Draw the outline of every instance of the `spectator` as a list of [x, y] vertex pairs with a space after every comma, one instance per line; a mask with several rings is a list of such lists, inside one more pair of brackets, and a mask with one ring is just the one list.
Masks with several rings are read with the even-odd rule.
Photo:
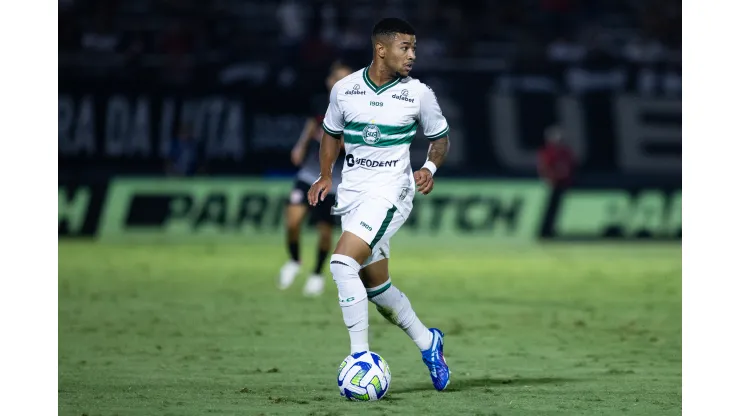
[[545, 144], [540, 149], [538, 153], [538, 168], [540, 176], [551, 186], [550, 200], [547, 206], [544, 220], [542, 224], [541, 235], [546, 237], [551, 235], [557, 210], [562, 196], [571, 184], [575, 167], [575, 158], [572, 149], [564, 141], [563, 131], [558, 126], [552, 126], [545, 130]]
[[194, 137], [190, 126], [186, 124], [182, 124], [176, 137], [173, 137], [170, 143], [169, 157], [165, 160], [165, 170], [168, 175], [177, 176], [190, 176], [204, 171], [204, 167], [201, 163], [201, 149]]
[[550, 184], [554, 188], [558, 189], [568, 187], [571, 183], [575, 165], [575, 158], [572, 149], [564, 141], [563, 131], [558, 126], [552, 126], [545, 130], [545, 143], [540, 149], [538, 155], [538, 168], [540, 176]]

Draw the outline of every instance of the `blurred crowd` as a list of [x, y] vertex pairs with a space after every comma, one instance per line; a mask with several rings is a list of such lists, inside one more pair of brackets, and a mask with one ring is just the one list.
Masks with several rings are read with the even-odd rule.
[[277, 65], [323, 68], [338, 57], [356, 66], [363, 65], [369, 56], [369, 34], [374, 22], [384, 16], [404, 17], [414, 24], [419, 36], [418, 58], [421, 64], [484, 65], [488, 62], [533, 61], [578, 62], [596, 56], [632, 62], [681, 62], [681, 4], [679, 0], [472, 0], [461, 2], [449, 0], [80, 0], [59, 0], [59, 75], [134, 77], [153, 76], [172, 83], [188, 82], [200, 75], [214, 76], [222, 80], [256, 77]]

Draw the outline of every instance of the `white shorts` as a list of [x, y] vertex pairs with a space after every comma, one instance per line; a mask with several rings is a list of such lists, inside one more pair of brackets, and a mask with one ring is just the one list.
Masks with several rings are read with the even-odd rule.
[[402, 226], [405, 220], [397, 211], [397, 207], [386, 199], [379, 197], [374, 197], [360, 203], [356, 208], [341, 216], [342, 231], [348, 231], [364, 240], [371, 247], [371, 254], [362, 265], [363, 268], [373, 263], [390, 257], [390, 239]]

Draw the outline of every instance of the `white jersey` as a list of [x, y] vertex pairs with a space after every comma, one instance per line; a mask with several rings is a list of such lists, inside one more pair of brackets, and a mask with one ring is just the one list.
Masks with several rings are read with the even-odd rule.
[[342, 182], [337, 191], [337, 203], [332, 211], [339, 216], [355, 208], [363, 200], [372, 196], [379, 196], [386, 199], [397, 207], [400, 215], [407, 219], [411, 211], [415, 189], [409, 149], [420, 125], [423, 133], [430, 141], [448, 136], [449, 127], [432, 90], [426, 85], [411, 77], [397, 78], [381, 86], [374, 85], [367, 73], [367, 67], [344, 78], [335, 84], [330, 94], [330, 101], [323, 123], [324, 131], [334, 136], [344, 135], [346, 155], [342, 172]]

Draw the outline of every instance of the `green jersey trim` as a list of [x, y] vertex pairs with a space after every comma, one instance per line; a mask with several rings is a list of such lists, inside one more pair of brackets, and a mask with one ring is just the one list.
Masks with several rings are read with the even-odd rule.
[[401, 78], [399, 77], [387, 82], [381, 86], [378, 86], [370, 79], [368, 71], [369, 71], [369, 66], [363, 70], [363, 79], [367, 86], [372, 90], [378, 95], [399, 83]]
[[325, 132], [329, 135], [333, 137], [337, 138], [342, 135], [342, 131], [337, 131], [330, 129], [322, 122], [322, 127]]
[[448, 135], [449, 131], [449, 126], [447, 126], [444, 130], [439, 133], [429, 136], [427, 136], [427, 140], [428, 138], [431, 142], [432, 141], [439, 139]]

